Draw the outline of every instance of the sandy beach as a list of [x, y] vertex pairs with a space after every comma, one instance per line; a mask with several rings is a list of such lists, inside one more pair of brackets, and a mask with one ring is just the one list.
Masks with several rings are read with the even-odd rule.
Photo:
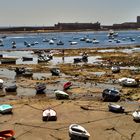
[[[0, 115], [0, 130], [11, 129], [15, 130], [15, 139], [20, 140], [69, 140], [68, 129], [69, 125], [74, 123], [82, 125], [90, 134], [90, 140], [103, 140], [139, 140], [140, 134], [140, 124], [133, 121], [132, 112], [138, 109], [140, 96], [139, 95], [139, 87], [134, 88], [128, 87], [129, 88], [123, 87], [117, 83], [117, 79], [124, 77], [140, 78], [140, 71], [134, 71], [131, 69], [121, 69], [121, 72], [113, 74], [110, 69], [113, 64], [118, 64], [122, 67], [130, 66], [139, 67], [139, 52], [134, 52], [130, 53], [119, 51], [123, 48], [115, 48], [116, 51], [110, 52], [106, 51], [102, 52], [98, 51], [101, 49], [66, 49], [64, 55], [61, 52], [54, 55], [62, 58], [62, 57], [79, 55], [85, 51], [91, 56], [98, 56], [98, 55], [102, 57], [103, 63], [99, 65], [95, 64], [64, 64], [66, 63], [54, 65], [59, 68], [62, 74], [59, 76], [52, 76], [50, 75], [43, 80], [30, 78], [26, 77], [17, 77], [16, 81], [18, 88], [34, 88], [36, 82], [44, 81], [47, 85], [46, 93], [51, 92], [50, 94], [46, 94], [31, 96], [25, 96], [15, 95], [7, 93], [2, 97], [0, 97], [0, 104], [11, 104], [13, 107], [13, 114]], [[108, 102], [102, 102], [102, 90], [108, 87], [115, 87], [121, 91], [121, 99], [116, 103], [125, 107], [125, 113], [120, 114], [118, 113], [113, 113], [108, 111]], [[41, 64], [34, 65], [0, 65], [1, 68], [13, 69], [18, 66], [19, 67], [25, 67], [32, 68], [33, 72], [50, 73], [51, 64]], [[56, 100], [53, 89], [62, 89], [64, 81], [70, 81], [74, 84], [67, 92], [70, 96], [70, 100]], [[50, 107], [54, 109], [57, 113], [57, 121], [50, 122], [52, 121], [42, 122], [42, 111]], [[100, 75], [93, 72], [104, 72]], [[3, 94], [2, 90], [0, 94]]]

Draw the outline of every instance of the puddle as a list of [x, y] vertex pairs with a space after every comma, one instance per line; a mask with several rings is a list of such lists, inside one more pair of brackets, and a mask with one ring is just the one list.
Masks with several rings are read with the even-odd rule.
[[16, 75], [15, 71], [10, 70], [2, 68], [0, 68], [0, 78], [3, 79], [4, 78], [14, 80]]
[[[70, 63], [74, 63], [74, 58], [81, 58], [81, 56], [72, 56], [68, 57], [63, 57], [65, 58], [61, 57], [53, 57], [53, 58], [50, 62], [50, 64], [55, 65], [63, 63], [63, 64]], [[85, 63], [90, 64], [92, 64], [100, 61], [100, 62], [103, 60], [98, 60], [102, 57], [100, 56], [89, 56], [88, 58], [88, 62]]]
[[107, 73], [105, 72], [90, 72], [90, 74], [93, 74], [97, 76], [101, 76]]

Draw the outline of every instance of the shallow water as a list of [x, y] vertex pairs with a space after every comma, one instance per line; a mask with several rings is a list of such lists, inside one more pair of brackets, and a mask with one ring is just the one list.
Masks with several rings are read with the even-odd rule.
[[[116, 43], [115, 39], [111, 41], [113, 42], [109, 42], [108, 36], [107, 38], [108, 32], [106, 31], [88, 32], [65, 32], [47, 33], [42, 33], [36, 34], [38, 33], [30, 34], [15, 34], [5, 35], [8, 36], [4, 39], [3, 40], [4, 47], [2, 47], [0, 48], [1, 50], [10, 49], [15, 50], [13, 49], [12, 48], [12, 41], [15, 41], [16, 43], [16, 48], [19, 49], [29, 49], [24, 45], [24, 41], [28, 42], [30, 44], [37, 42], [40, 44], [32, 45], [32, 46], [28, 48], [36, 49], [42, 49], [50, 48], [48, 49], [55, 48], [75, 48], [96, 47], [100, 47], [104, 48], [109, 47], [127, 45], [138, 45], [140, 44], [140, 40], [139, 35], [140, 37], [140, 31], [136, 30], [132, 30], [128, 31], [118, 31], [118, 35], [119, 35], [116, 39], [121, 41], [120, 43]], [[99, 40], [99, 44], [87, 43], [84, 41], [80, 41], [80, 38], [87, 36], [89, 39], [97, 38], [95, 39]], [[43, 39], [53, 39], [51, 38], [56, 38], [54, 45], [51, 45], [47, 42], [43, 42]], [[58, 47], [57, 43], [60, 40], [65, 43], [61, 46], [60, 44]], [[70, 41], [76, 41], [77, 43], [77, 45], [70, 45]], [[130, 38], [135, 39], [135, 41], [131, 41]]]

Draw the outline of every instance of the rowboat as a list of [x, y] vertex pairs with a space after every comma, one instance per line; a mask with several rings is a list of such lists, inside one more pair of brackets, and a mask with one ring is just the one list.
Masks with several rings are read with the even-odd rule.
[[5, 131], [0, 131], [0, 140], [13, 140], [14, 138], [13, 137], [15, 134], [16, 133], [12, 130], [3, 130]]
[[38, 83], [35, 88], [36, 89], [36, 93], [44, 93], [44, 91], [46, 88], [46, 87], [45, 83]]
[[57, 90], [53, 93], [55, 93], [57, 99], [68, 99], [69, 97], [69, 96], [66, 92], [59, 90]]
[[5, 87], [5, 91], [8, 92], [16, 92], [17, 88], [17, 86], [16, 85], [13, 85]]
[[43, 115], [42, 120], [45, 121], [56, 121], [57, 119], [57, 114], [55, 110], [48, 108], [50, 109], [47, 109], [43, 111]]
[[110, 101], [113, 102], [111, 101], [116, 102], [120, 99], [120, 92], [116, 89], [115, 88], [111, 89], [107, 88], [108, 89], [103, 90], [102, 95], [103, 101]]
[[111, 67], [112, 73], [116, 73], [120, 72], [120, 67], [118, 66], [113, 66]]
[[11, 105], [7, 104], [3, 104], [1, 105], [0, 106], [0, 113], [4, 114], [9, 113], [11, 113], [13, 108]]
[[83, 127], [77, 124], [71, 124], [69, 127], [69, 135], [72, 140], [88, 140], [89, 139], [90, 135], [87, 130]]
[[72, 85], [72, 82], [66, 82], [63, 87], [64, 91], [65, 90], [69, 89]]
[[59, 76], [60, 72], [61, 71], [57, 68], [53, 68], [50, 70], [52, 74], [52, 76]]
[[108, 107], [109, 109], [109, 111], [117, 113], [123, 113], [124, 111], [124, 107], [120, 106], [121, 105], [109, 103]]
[[140, 111], [134, 111], [132, 114], [134, 121], [139, 122], [140, 122]]

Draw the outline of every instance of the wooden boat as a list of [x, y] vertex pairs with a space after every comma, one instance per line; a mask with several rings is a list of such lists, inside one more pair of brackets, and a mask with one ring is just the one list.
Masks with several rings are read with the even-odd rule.
[[43, 111], [43, 115], [42, 120], [45, 121], [56, 121], [57, 119], [57, 114], [55, 110], [51, 109], [47, 109]]
[[120, 98], [120, 94], [118, 90], [114, 89], [110, 89], [106, 88], [108, 89], [103, 90], [102, 95], [103, 101], [112, 101], [117, 102]]
[[9, 113], [11, 113], [13, 108], [11, 105], [7, 104], [3, 104], [1, 105], [0, 106], [0, 113], [4, 114]]
[[52, 76], [59, 76], [60, 72], [61, 71], [57, 68], [53, 68], [50, 70], [52, 74]]
[[116, 73], [120, 72], [120, 67], [118, 66], [113, 66], [111, 67], [112, 73]]
[[44, 93], [44, 91], [46, 88], [46, 84], [44, 83], [38, 83], [35, 88], [36, 89], [36, 93]]
[[3, 87], [3, 84], [4, 82], [1, 78], [0, 81], [0, 89], [4, 88]]
[[134, 111], [132, 114], [134, 121], [139, 122], [140, 122], [140, 111]]
[[60, 90], [57, 90], [53, 93], [55, 93], [57, 99], [69, 99], [69, 95], [65, 92]]
[[87, 130], [83, 127], [77, 124], [71, 124], [69, 127], [69, 135], [72, 140], [88, 140], [89, 139], [90, 135]]
[[16, 92], [17, 88], [17, 86], [15, 85], [10, 85], [12, 86], [7, 86], [5, 89], [6, 92]]
[[109, 103], [108, 107], [109, 109], [109, 111], [119, 113], [123, 113], [124, 111], [124, 107], [120, 106], [121, 105]]
[[65, 90], [69, 89], [72, 85], [72, 82], [66, 82], [63, 87], [64, 91]]
[[0, 140], [14, 140], [14, 138], [15, 132], [12, 130], [3, 130], [5, 131], [0, 131]]

